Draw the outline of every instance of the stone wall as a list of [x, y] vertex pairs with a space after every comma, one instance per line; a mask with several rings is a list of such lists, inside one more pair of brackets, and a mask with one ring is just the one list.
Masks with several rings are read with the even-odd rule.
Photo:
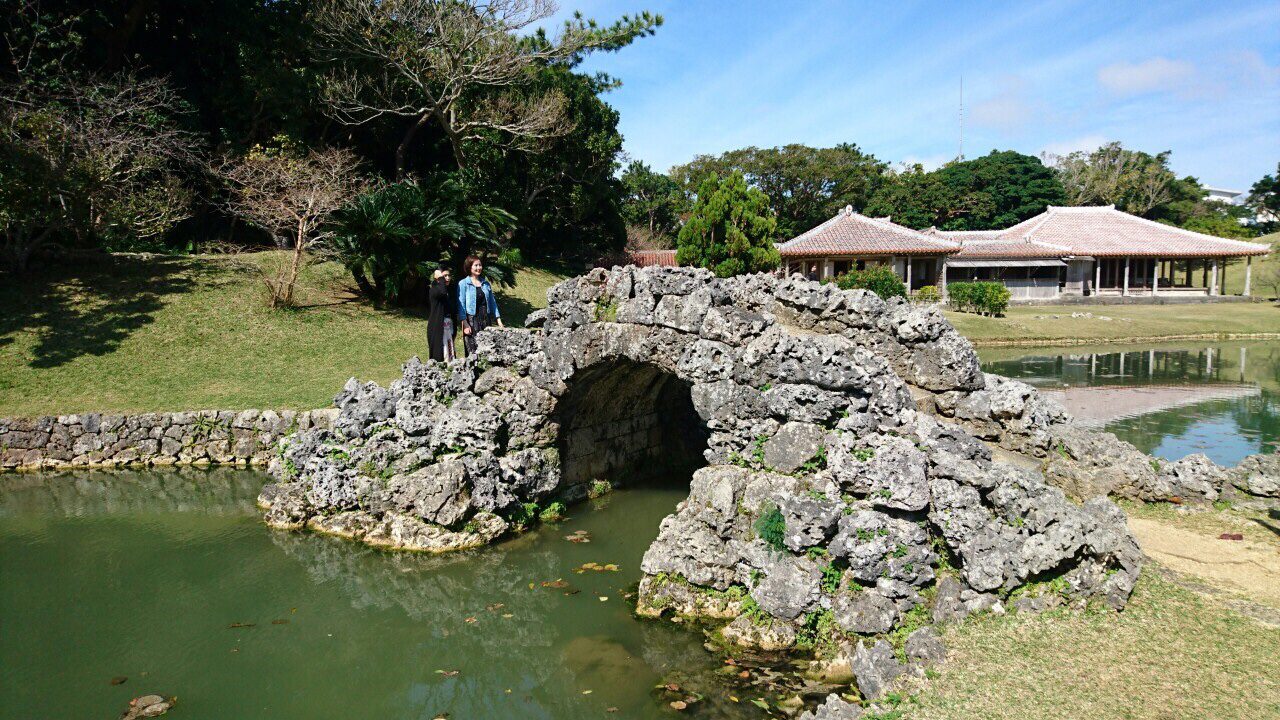
[[114, 415], [95, 413], [22, 419], [0, 418], [0, 470], [77, 467], [228, 464], [241, 465], [264, 465], [274, 456], [278, 440], [294, 431], [330, 427], [337, 409], [303, 411], [220, 410]]

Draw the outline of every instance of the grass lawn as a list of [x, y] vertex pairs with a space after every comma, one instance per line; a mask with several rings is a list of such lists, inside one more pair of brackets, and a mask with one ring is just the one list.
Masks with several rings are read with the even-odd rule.
[[1125, 612], [1076, 613], [1060, 609], [1040, 616], [1016, 615], [986, 616], [947, 631], [944, 637], [949, 649], [948, 660], [922, 693], [905, 706], [907, 718], [961, 720], [966, 718], [997, 720], [1090, 720], [1106, 718], [1280, 718], [1280, 628], [1264, 625], [1224, 607], [1221, 603], [1180, 586], [1147, 566]]
[[[414, 354], [426, 355], [424, 310], [378, 310], [354, 297], [343, 268], [327, 262], [307, 268], [303, 274], [299, 309], [270, 311], [258, 275], [247, 265], [271, 262], [271, 253], [238, 256], [157, 257], [107, 256], [45, 276], [0, 282], [0, 408], [0, 416], [28, 416], [92, 411], [129, 412], [188, 409], [305, 408], [326, 407], [348, 376], [387, 382], [398, 376], [401, 363]], [[514, 288], [498, 293], [505, 322], [519, 326], [530, 311], [545, 304], [545, 290], [560, 279], [555, 268], [522, 270]]]
[[[1004, 317], [992, 318], [974, 314], [945, 311], [946, 315], [959, 331], [978, 345], [1024, 344], [1039, 345], [1118, 342], [1126, 340], [1197, 337], [1207, 338], [1257, 334], [1280, 334], [1280, 308], [1270, 303], [1208, 303], [1204, 304], [1158, 305], [1011, 306]], [[1073, 312], [1092, 314], [1091, 318], [1071, 317]]]

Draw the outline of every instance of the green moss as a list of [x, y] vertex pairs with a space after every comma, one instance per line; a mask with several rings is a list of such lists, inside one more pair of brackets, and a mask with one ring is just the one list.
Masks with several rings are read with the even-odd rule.
[[906, 638], [913, 632], [931, 623], [931, 614], [927, 603], [921, 603], [903, 615], [898, 626], [887, 635], [887, 639], [892, 646], [900, 662], [906, 662], [905, 647]]
[[814, 456], [803, 464], [799, 469], [799, 474], [813, 474], [827, 467], [827, 451], [825, 446], [820, 446]]
[[617, 317], [618, 304], [616, 300], [610, 296], [603, 295], [595, 301], [594, 316], [595, 321], [600, 322], [615, 322]]
[[862, 447], [864, 448], [857, 448], [852, 451], [852, 454], [854, 458], [861, 462], [866, 462], [873, 458], [875, 454], [875, 450], [872, 448]]
[[609, 481], [601, 479], [592, 481], [587, 495], [593, 499], [606, 494], [612, 491], [613, 487]]
[[810, 612], [804, 616], [799, 630], [797, 634], [797, 647], [821, 652], [834, 649], [838, 646], [842, 633], [835, 621], [833, 612], [829, 609], [823, 609]]

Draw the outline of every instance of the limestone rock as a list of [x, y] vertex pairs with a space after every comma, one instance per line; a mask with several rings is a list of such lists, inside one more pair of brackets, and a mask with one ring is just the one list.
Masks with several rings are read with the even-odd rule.
[[864, 710], [862, 706], [846, 701], [835, 693], [829, 695], [821, 704], [811, 711], [807, 711], [800, 715], [800, 720], [857, 720], [863, 716]]
[[909, 660], [928, 665], [935, 665], [940, 664], [945, 660], [946, 650], [941, 638], [934, 628], [928, 626], [917, 629], [908, 635], [904, 645], [905, 654]]
[[875, 701], [887, 692], [904, 669], [897, 659], [889, 643], [884, 640], [876, 641], [869, 649], [865, 641], [859, 640], [853, 658], [852, 667], [858, 689], [864, 698]]

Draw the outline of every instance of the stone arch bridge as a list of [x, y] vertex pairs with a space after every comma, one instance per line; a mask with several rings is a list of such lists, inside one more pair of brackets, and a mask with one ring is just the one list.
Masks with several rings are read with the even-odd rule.
[[[1214, 491], [1193, 463], [1162, 468], [1114, 437], [1074, 428], [1063, 411], [1026, 385], [982, 373], [974, 350], [935, 309], [800, 279], [759, 275], [722, 279], [694, 268], [612, 268], [565, 281], [548, 291], [548, 306], [523, 329], [490, 328], [479, 335], [477, 356], [443, 365], [412, 360], [389, 388], [351, 380], [335, 400], [340, 412], [332, 427], [301, 432], [286, 441], [260, 500], [273, 527], [333, 533], [381, 547], [441, 551], [490, 543], [528, 522], [529, 506], [583, 499], [603, 480], [616, 484], [695, 468], [689, 498], [666, 520], [644, 561], [639, 610], [733, 619], [723, 632], [742, 644], [788, 648], [820, 617], [847, 636], [884, 634], [925, 602], [935, 617], [955, 616], [1005, 600], [1020, 586], [1053, 587], [1039, 605], [1095, 600], [1123, 608], [1138, 576], [1142, 555], [1108, 495], [1209, 497]], [[743, 611], [753, 602], [762, 612], [748, 622]]]

